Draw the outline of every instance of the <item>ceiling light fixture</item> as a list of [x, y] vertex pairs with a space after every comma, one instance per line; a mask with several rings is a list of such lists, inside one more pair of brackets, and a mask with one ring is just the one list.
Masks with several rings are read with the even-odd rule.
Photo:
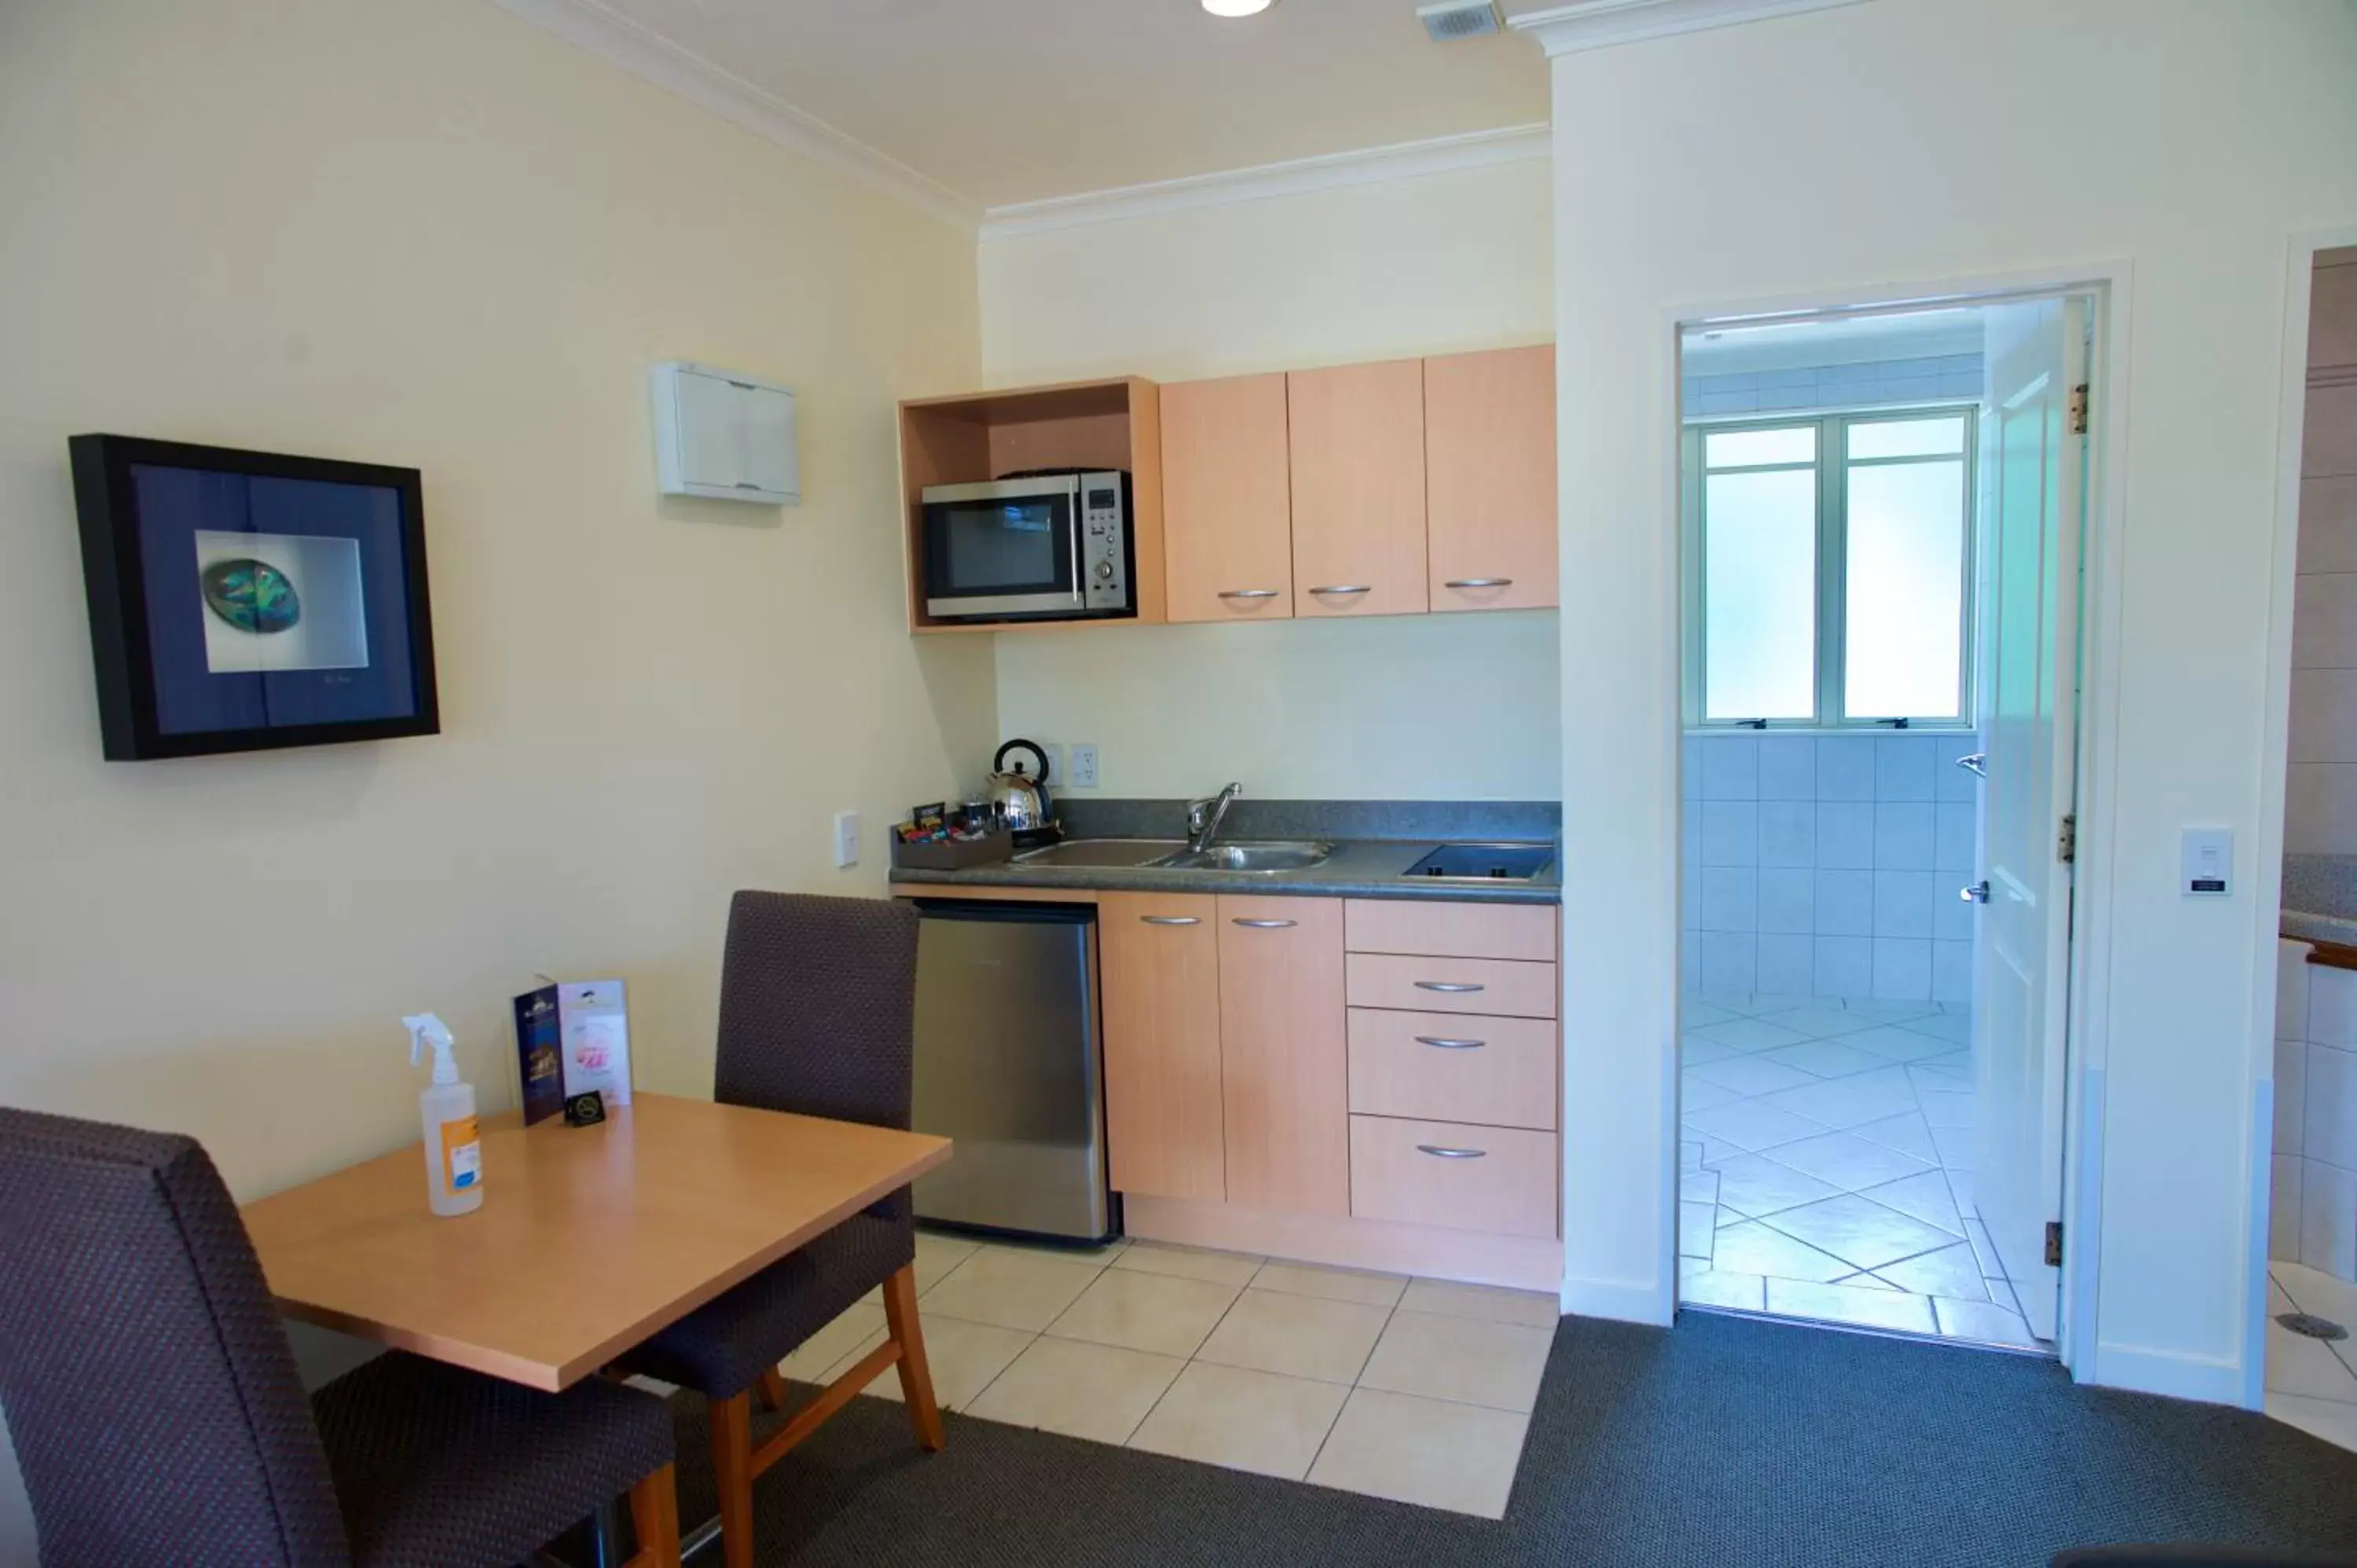
[[1201, 0], [1202, 7], [1212, 16], [1226, 18], [1240, 18], [1253, 16], [1267, 10], [1273, 0]]

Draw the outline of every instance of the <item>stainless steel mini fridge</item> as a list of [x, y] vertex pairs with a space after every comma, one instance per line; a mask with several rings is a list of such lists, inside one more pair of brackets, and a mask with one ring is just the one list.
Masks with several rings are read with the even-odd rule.
[[915, 1128], [955, 1140], [952, 1159], [914, 1184], [916, 1214], [921, 1219], [1065, 1240], [1097, 1241], [1118, 1233], [1118, 1219], [1107, 1181], [1097, 988], [1096, 912], [1092, 906], [1004, 901], [921, 899], [915, 1022]]

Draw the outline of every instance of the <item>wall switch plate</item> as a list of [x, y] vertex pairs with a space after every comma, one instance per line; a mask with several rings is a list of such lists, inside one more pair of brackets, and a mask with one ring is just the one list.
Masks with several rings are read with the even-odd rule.
[[2182, 833], [2180, 892], [2188, 897], [2225, 897], [2231, 894], [2233, 865], [2233, 836], [2231, 829], [2186, 828]]
[[833, 820], [834, 836], [834, 865], [839, 868], [852, 867], [858, 863], [860, 849], [860, 815], [856, 810], [836, 812]]
[[1074, 743], [1070, 748], [1070, 769], [1067, 781], [1071, 788], [1093, 789], [1099, 786], [1098, 754], [1096, 746], [1092, 743]]

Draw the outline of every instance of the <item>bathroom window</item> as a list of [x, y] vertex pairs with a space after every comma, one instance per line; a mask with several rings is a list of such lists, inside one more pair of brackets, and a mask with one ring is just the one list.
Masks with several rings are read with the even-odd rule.
[[1691, 425], [1684, 434], [1684, 500], [1687, 533], [1688, 722], [1717, 727], [1964, 727], [1971, 721], [1974, 410], [1944, 407]]

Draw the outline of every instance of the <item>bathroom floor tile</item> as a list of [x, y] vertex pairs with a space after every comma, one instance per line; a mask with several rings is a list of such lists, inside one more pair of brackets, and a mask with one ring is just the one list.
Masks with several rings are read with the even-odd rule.
[[1045, 1336], [1031, 1342], [965, 1409], [973, 1416], [1111, 1444], [1125, 1443], [1188, 1363], [1185, 1359]]
[[1935, 1294], [1934, 1305], [1942, 1336], [1978, 1343], [2034, 1348], [2037, 1343], [2019, 1313], [1984, 1300], [1963, 1300]]
[[1792, 1030], [1809, 1038], [1834, 1038], [1880, 1026], [1878, 1021], [1841, 1007], [1813, 1004], [1806, 1006], [1760, 1015], [1760, 1022]]
[[1939, 1155], [1930, 1130], [1919, 1111], [1905, 1112], [1888, 1118], [1857, 1125], [1846, 1130], [1855, 1135], [1896, 1150], [1926, 1164], [1937, 1165]]
[[1132, 1448], [1297, 1480], [1304, 1479], [1351, 1391], [1342, 1385], [1198, 1361], [1189, 1363], [1129, 1440]]
[[1932, 1335], [1938, 1331], [1931, 1298], [1908, 1293], [1771, 1278], [1766, 1283], [1769, 1312], [1853, 1326]]
[[1733, 1273], [1712, 1269], [1681, 1277], [1678, 1298], [1683, 1305], [1722, 1307], [1757, 1312], [1765, 1310], [1763, 1275]]
[[1717, 1203], [1749, 1218], [1761, 1218], [1779, 1211], [1839, 1195], [1842, 1189], [1762, 1155], [1749, 1155], [1727, 1160], [1717, 1167]]
[[1855, 1268], [1871, 1270], [1941, 1248], [1955, 1240], [1953, 1234], [1920, 1221], [1859, 1196], [1849, 1194], [1779, 1213], [1767, 1224], [1824, 1252], [1850, 1262]]
[[1491, 1519], [1503, 1517], [1528, 1425], [1528, 1415], [1363, 1388], [1352, 1391], [1308, 1477], [1310, 1483]]
[[1877, 1267], [1873, 1272], [1878, 1278], [1902, 1290], [1966, 1302], [1988, 1302], [1989, 1296], [1970, 1245], [1958, 1240], [1954, 1245]]
[[1267, 1291], [1245, 1290], [1196, 1353], [1198, 1360], [1346, 1384], [1357, 1381], [1390, 1314], [1383, 1307]]
[[1842, 1078], [1889, 1066], [1885, 1058], [1849, 1047], [1835, 1039], [1815, 1039], [1763, 1052], [1751, 1059], [1796, 1069], [1816, 1079]]
[[1683, 1121], [1687, 1129], [1749, 1151], [1760, 1151], [1817, 1135], [1827, 1130], [1824, 1124], [1757, 1101], [1744, 1100], [1684, 1114]]
[[1715, 1270], [1807, 1281], [1829, 1282], [1857, 1272], [1857, 1266], [1815, 1249], [1758, 1220], [1747, 1220], [1719, 1229], [1714, 1244], [1713, 1265]]
[[[1794, 1067], [1780, 1065], [1769, 1058], [1777, 1051], [1792, 1047], [1777, 1047], [1771, 1050], [1687, 1069], [1684, 1076], [1690, 1085], [1695, 1080], [1717, 1086], [1738, 1096], [1756, 1096], [1781, 1090], [1796, 1089], [1816, 1081], [1813, 1076]], [[1688, 1101], [1688, 1110], [1700, 1109]]]
[[1795, 1030], [1781, 1027], [1750, 1017], [1738, 1017], [1697, 1027], [1689, 1026], [1688, 1033], [1747, 1052], [1797, 1043], [1806, 1037]]
[[1848, 1133], [1829, 1133], [1778, 1145], [1770, 1154], [1770, 1159], [1846, 1191], [1856, 1191], [1936, 1168], [1921, 1160]]
[[1934, 1170], [1863, 1189], [1860, 1196], [1943, 1230], [1961, 1242], [1964, 1236], [1963, 1222], [1953, 1197], [1945, 1172]]

